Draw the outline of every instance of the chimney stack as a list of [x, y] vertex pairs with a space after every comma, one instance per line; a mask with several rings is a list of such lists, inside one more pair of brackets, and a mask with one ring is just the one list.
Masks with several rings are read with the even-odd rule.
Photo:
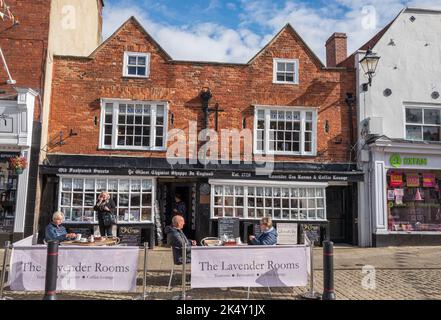
[[326, 58], [328, 67], [335, 67], [347, 58], [347, 35], [344, 33], [335, 33], [326, 41]]

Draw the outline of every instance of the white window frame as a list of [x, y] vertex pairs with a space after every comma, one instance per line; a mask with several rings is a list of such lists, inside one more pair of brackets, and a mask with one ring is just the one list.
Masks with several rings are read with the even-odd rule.
[[[123, 56], [124, 61], [123, 66], [123, 77], [144, 78], [149, 78], [150, 74], [150, 60], [151, 56], [150, 53], [132, 52], [124, 52], [124, 58]], [[141, 57], [145, 57], [146, 59], [146, 74], [144, 75], [133, 75], [129, 74], [128, 70], [129, 64], [129, 57], [132, 57], [130, 56]]]
[[[307, 107], [309, 108], [301, 107], [279, 106], [271, 106], [255, 105], [254, 116], [253, 145], [254, 154], [262, 155], [266, 154], [271, 155], [305, 156], [317, 156], [317, 130], [318, 110], [314, 107]], [[270, 120], [271, 122], [270, 115], [271, 111], [296, 111], [301, 113], [300, 145], [300, 151], [298, 152], [282, 151], [270, 150], [269, 145]], [[264, 144], [264, 150], [257, 150], [257, 135], [258, 113], [259, 110], [264, 110], [265, 114]], [[313, 124], [312, 131], [311, 152], [305, 152], [305, 130], [306, 112], [312, 112], [312, 122]]]
[[[118, 180], [118, 190], [116, 193], [120, 194], [119, 187], [119, 180], [137, 180], [141, 181], [141, 191], [142, 189], [142, 180], [151, 180], [152, 184], [151, 193], [151, 207], [142, 207], [142, 191], [140, 192], [141, 200], [140, 198], [141, 203], [139, 207], [141, 211], [140, 214], [140, 219], [142, 216], [142, 208], [151, 208], [151, 220], [129, 221], [120, 221], [118, 216], [118, 212], [116, 213], [118, 225], [131, 225], [135, 224], [140, 225], [148, 225], [154, 223], [155, 215], [154, 209], [155, 205], [156, 195], [156, 177], [143, 177], [123, 176], [102, 176], [92, 175], [88, 176], [84, 175], [58, 175], [59, 179], [58, 198], [57, 208], [60, 212], [64, 207], [68, 207], [70, 206], [61, 206], [62, 192], [62, 179], [84, 179], [82, 180], [91, 179], [105, 179], [107, 187], [106, 190], [108, 189], [108, 180]], [[68, 225], [70, 224], [81, 225], [95, 225], [99, 222], [96, 218], [96, 212], [94, 212], [94, 221], [73, 221], [71, 220], [63, 222]], [[130, 204], [131, 186], [129, 181], [129, 191], [124, 193], [129, 193], [129, 208], [131, 208]], [[85, 191], [83, 186], [82, 194], [89, 193], [98, 193], [98, 191], [96, 190], [88, 192]], [[81, 208], [84, 208], [84, 200]], [[76, 192], [70, 191], [71, 195]], [[119, 206], [117, 205], [116, 209], [119, 209]], [[116, 192], [110, 192], [111, 194]], [[72, 204], [70, 207], [72, 208]], [[95, 186], [96, 189], [96, 183]]]
[[[299, 83], [299, 60], [297, 59], [290, 59], [274, 58], [273, 61], [273, 83], [276, 84], [285, 84], [298, 85]], [[294, 63], [294, 81], [278, 81], [277, 78], [277, 74], [278, 72], [277, 67], [277, 63]]]
[[[167, 147], [167, 143], [169, 104], [167, 101], [147, 101], [119, 99], [112, 99], [102, 98], [101, 101], [100, 127], [99, 148], [108, 150], [149, 151], [166, 151]], [[119, 146], [117, 142], [118, 130], [118, 126], [119, 104], [148, 104], [152, 105], [151, 109], [150, 124], [150, 147], [138, 146]], [[154, 146], [156, 143], [156, 132], [155, 128], [156, 124], [156, 105], [164, 105], [164, 114], [163, 137], [163, 146]], [[105, 145], [105, 126], [106, 104], [109, 103], [113, 103], [112, 142], [111, 146]]]
[[[404, 134], [405, 140], [409, 141], [428, 142], [437, 142], [437, 141], [424, 140], [424, 132], [422, 132], [422, 136], [421, 139], [409, 139], [407, 136], [407, 126], [419, 126], [423, 131], [423, 127], [437, 127], [441, 129], [441, 124], [438, 125], [434, 124], [424, 124], [424, 110], [436, 110], [441, 112], [441, 105], [431, 106], [433, 105], [423, 105], [409, 104], [405, 104], [404, 109]], [[407, 109], [417, 109], [422, 111], [422, 122], [421, 124], [415, 123], [408, 123], [407, 120]], [[440, 139], [438, 142], [441, 142], [441, 133], [440, 135]]]
[[[216, 220], [226, 216], [218, 217], [214, 215], [215, 205], [215, 186], [230, 186], [234, 187], [238, 186], [243, 187], [243, 202], [244, 200], [243, 209], [243, 217], [237, 217], [242, 220], [259, 220], [262, 218], [254, 216], [250, 217], [248, 214], [248, 187], [279, 188], [283, 189], [284, 188], [290, 189], [295, 188], [302, 188], [306, 189], [311, 188], [323, 188], [323, 198], [313, 197], [316, 199], [323, 199], [323, 208], [319, 208], [315, 207], [316, 213], [316, 219], [309, 219], [308, 217], [305, 219], [290, 219], [283, 219], [283, 213], [281, 213], [281, 218], [271, 218], [275, 221], [283, 221], [310, 222], [314, 221], [319, 222], [323, 222], [327, 221], [326, 190], [329, 184], [325, 182], [294, 182], [274, 181], [252, 180], [223, 180], [211, 179], [209, 182], [211, 187], [210, 212], [210, 219]], [[323, 209], [323, 219], [317, 218], [317, 210]], [[299, 202], [303, 197], [298, 197]], [[288, 197], [290, 200], [295, 198]], [[236, 208], [235, 203], [232, 207]], [[308, 196], [304, 199], [310, 199]], [[289, 208], [290, 212], [293, 208]], [[304, 210], [309, 211], [305, 207]], [[225, 208], [224, 203], [222, 208]], [[266, 208], [264, 205], [264, 211]], [[257, 208], [256, 206], [252, 208]]]

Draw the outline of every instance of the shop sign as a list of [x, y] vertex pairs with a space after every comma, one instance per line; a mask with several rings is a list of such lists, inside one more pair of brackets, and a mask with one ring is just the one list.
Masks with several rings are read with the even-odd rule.
[[[57, 290], [64, 291], [107, 291], [136, 292], [136, 283], [139, 251], [139, 247], [65, 247], [61, 246], [59, 251], [58, 266]], [[47, 246], [14, 246], [11, 261], [11, 269], [8, 283], [12, 291], [43, 291], [45, 287]]]
[[428, 159], [426, 158], [412, 157], [403, 157], [399, 154], [392, 154], [390, 157], [389, 162], [390, 160], [390, 165], [395, 168], [399, 168], [402, 166], [427, 166], [428, 164]]
[[46, 174], [57, 174], [90, 175], [117, 175], [136, 176], [161, 177], [194, 178], [238, 179], [253, 179], [266, 180], [289, 181], [330, 182], [328, 181], [343, 182], [363, 181], [363, 174], [360, 172], [313, 173], [297, 173], [277, 172], [267, 175], [260, 175], [253, 171], [204, 170], [164, 169], [142, 169], [120, 168], [86, 168], [64, 167], [51, 167], [43, 166], [43, 172]]
[[307, 265], [308, 253], [309, 249], [305, 246], [250, 246], [224, 247], [194, 247], [191, 251], [191, 288], [198, 288], [270, 287], [299, 287], [308, 285]]

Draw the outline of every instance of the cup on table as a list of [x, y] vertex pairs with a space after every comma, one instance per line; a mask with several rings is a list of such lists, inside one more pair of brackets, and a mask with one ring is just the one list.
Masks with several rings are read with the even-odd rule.
[[234, 240], [237, 242], [235, 243], [239, 245], [242, 244], [241, 239], [242, 238], [238, 237]]
[[75, 239], [76, 241], [80, 241], [82, 237], [82, 235], [81, 234], [77, 234]]

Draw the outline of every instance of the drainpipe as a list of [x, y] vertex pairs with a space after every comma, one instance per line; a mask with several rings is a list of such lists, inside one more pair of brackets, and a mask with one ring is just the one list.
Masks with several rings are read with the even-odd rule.
[[356, 102], [356, 98], [353, 93], [348, 92], [347, 94], [346, 92], [346, 97], [345, 101], [349, 109], [349, 119], [350, 139], [349, 157], [349, 161], [353, 160], [352, 153], [352, 149], [354, 146], [354, 136], [353, 117], [353, 106]]

